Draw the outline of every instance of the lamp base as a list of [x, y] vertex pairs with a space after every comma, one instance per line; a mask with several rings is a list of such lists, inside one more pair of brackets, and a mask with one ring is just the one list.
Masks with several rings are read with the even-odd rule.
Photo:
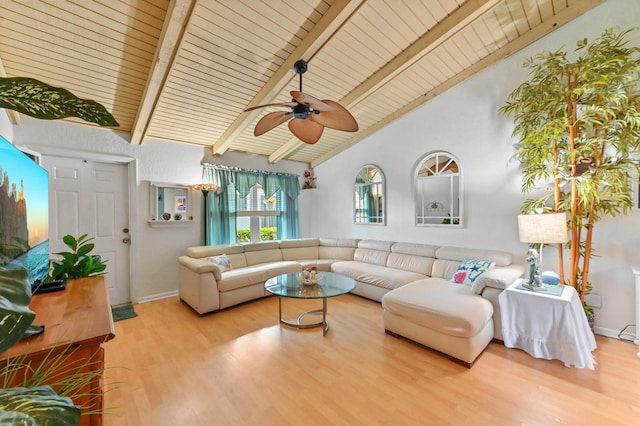
[[528, 283], [528, 282], [522, 284], [522, 287], [526, 288], [532, 291], [546, 291], [548, 290], [544, 287], [540, 285], [536, 285], [535, 283]]

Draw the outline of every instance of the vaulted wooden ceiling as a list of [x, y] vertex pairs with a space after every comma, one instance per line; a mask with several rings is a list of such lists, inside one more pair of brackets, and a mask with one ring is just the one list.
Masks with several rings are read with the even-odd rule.
[[[146, 139], [153, 138], [209, 146], [217, 155], [233, 149], [267, 156], [272, 163], [284, 158], [316, 166], [486, 67], [524, 47], [603, 1], [599, 0], [191, 0], [57, 0], [1, 0], [0, 5], [0, 75], [33, 77], [70, 90], [78, 96], [93, 99], [105, 105], [121, 124], [118, 130], [131, 133], [131, 144], [144, 144]], [[355, 134], [326, 129], [318, 144], [306, 145], [293, 136], [284, 124], [260, 137], [252, 135], [256, 122], [273, 108], [242, 112], [249, 106], [291, 100], [289, 91], [298, 89], [298, 75], [293, 72], [294, 61], [305, 58], [310, 68], [303, 76], [305, 92], [321, 99], [336, 100], [352, 112], [361, 129]], [[12, 121], [19, 122], [18, 114], [11, 114]]]

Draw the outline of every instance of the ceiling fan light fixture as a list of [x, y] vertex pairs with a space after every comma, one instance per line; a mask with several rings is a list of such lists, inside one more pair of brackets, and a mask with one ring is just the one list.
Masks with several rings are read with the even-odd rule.
[[291, 91], [292, 101], [288, 103], [275, 103], [250, 107], [243, 111], [247, 112], [264, 107], [287, 107], [291, 111], [283, 112], [273, 112], [265, 115], [259, 120], [254, 129], [254, 135], [259, 136], [288, 121], [288, 126], [291, 132], [303, 142], [309, 144], [315, 144], [321, 136], [325, 126], [339, 131], [356, 132], [359, 128], [357, 122], [347, 109], [334, 101], [328, 100], [322, 100], [302, 92], [302, 76], [308, 69], [307, 62], [301, 59], [294, 64], [294, 70], [300, 77], [300, 91]]

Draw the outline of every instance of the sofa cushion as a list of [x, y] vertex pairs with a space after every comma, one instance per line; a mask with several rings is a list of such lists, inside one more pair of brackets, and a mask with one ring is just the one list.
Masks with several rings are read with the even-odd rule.
[[239, 254], [244, 252], [244, 248], [243, 245], [236, 244], [232, 245], [203, 246], [187, 247], [187, 256], [194, 258], [203, 258], [225, 254], [229, 255], [232, 254]]
[[304, 247], [316, 247], [320, 245], [320, 241], [319, 238], [300, 238], [302, 239], [284, 240], [280, 241], [279, 245], [281, 249], [295, 248]]
[[353, 260], [382, 266], [385, 266], [392, 246], [393, 242], [374, 240], [362, 240], [358, 242], [358, 247], [355, 251], [353, 258]]
[[246, 260], [248, 266], [266, 263], [283, 261], [282, 252], [277, 242], [266, 242], [262, 243], [258, 243], [250, 244], [245, 247], [245, 253], [244, 253]]
[[220, 272], [224, 272], [232, 269], [232, 264], [229, 258], [226, 254], [222, 254], [222, 255], [215, 256], [211, 256], [205, 259], [216, 265], [220, 271]]
[[406, 271], [368, 263], [355, 261], [340, 261], [332, 264], [330, 269], [334, 272], [340, 273], [354, 279], [359, 282], [369, 284], [388, 289], [394, 289], [403, 286], [410, 282], [426, 278], [426, 275], [410, 271]]
[[458, 285], [440, 278], [429, 278], [413, 282], [389, 292], [382, 299], [382, 305], [385, 310], [416, 324], [453, 336], [468, 337], [476, 336], [492, 319], [493, 307], [490, 301], [472, 293], [469, 286]]
[[353, 260], [354, 252], [357, 247], [358, 239], [347, 239], [325, 238], [319, 238], [320, 245], [318, 249], [318, 258], [322, 259], [345, 260]]
[[392, 246], [394, 242], [379, 240], [359, 240], [358, 243], [358, 248], [390, 252]]
[[522, 276], [525, 270], [524, 266], [516, 264], [514, 264], [507, 267], [497, 267], [490, 270], [483, 274], [472, 284], [472, 291], [476, 294], [482, 294], [485, 287], [490, 287], [501, 290], [505, 289], [514, 282], [514, 281]]
[[511, 253], [503, 251], [454, 247], [446, 246], [440, 247], [436, 250], [436, 258], [446, 260], [457, 261], [461, 261], [465, 259], [479, 259], [493, 261], [496, 266], [507, 266], [511, 264], [513, 260], [513, 257]]
[[293, 261], [301, 259], [318, 259], [319, 255], [319, 246], [313, 246], [311, 247], [285, 248], [281, 249], [283, 260], [291, 260]]
[[393, 252], [388, 255], [386, 266], [392, 268], [409, 271], [416, 272], [427, 276], [431, 275], [434, 259], [433, 257], [424, 257], [415, 255], [396, 253]]
[[463, 284], [471, 286], [480, 276], [492, 268], [496, 263], [492, 261], [488, 261], [472, 259], [465, 259], [460, 264], [456, 272], [451, 279], [452, 282], [459, 284]]
[[411, 255], [423, 257], [427, 257], [436, 258], [436, 250], [440, 247], [434, 245], [411, 243], [405, 243], [399, 242], [391, 245], [391, 252], [394, 253]]
[[284, 261], [254, 265], [239, 269], [235, 269], [227, 271], [221, 274], [221, 278], [218, 282], [218, 291], [224, 292], [260, 283], [264, 283], [268, 279], [282, 274], [298, 272], [302, 270], [301, 266], [298, 262]]

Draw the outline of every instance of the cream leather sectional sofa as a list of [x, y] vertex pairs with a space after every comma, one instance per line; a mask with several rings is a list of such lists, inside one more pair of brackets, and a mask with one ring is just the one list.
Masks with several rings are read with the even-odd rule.
[[[385, 332], [405, 337], [448, 355], [469, 367], [494, 337], [502, 340], [498, 297], [502, 290], [523, 274], [524, 267], [513, 263], [512, 255], [506, 252], [388, 241], [328, 238], [309, 238], [304, 239], [263, 242], [237, 245], [189, 247], [185, 256], [179, 257], [179, 297], [198, 313], [203, 314], [269, 295], [264, 288], [265, 281], [277, 275], [301, 271], [304, 267], [315, 266], [322, 271], [332, 271], [346, 275], [357, 281], [353, 293], [382, 303]], [[494, 261], [495, 266], [480, 276], [472, 286], [450, 282], [463, 259]], [[208, 258], [225, 254], [230, 259], [232, 269], [223, 272]]]

